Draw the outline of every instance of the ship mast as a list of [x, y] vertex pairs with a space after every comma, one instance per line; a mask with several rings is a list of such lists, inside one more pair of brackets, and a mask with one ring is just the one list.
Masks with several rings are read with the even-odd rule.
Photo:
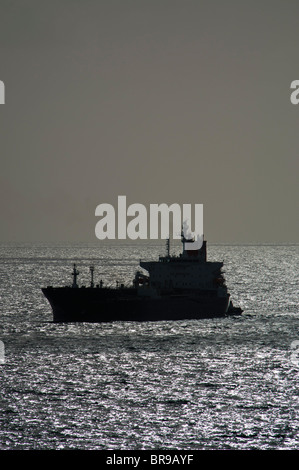
[[183, 252], [185, 252], [185, 243], [193, 243], [195, 239], [194, 237], [190, 239], [187, 239], [185, 236], [184, 230], [182, 225], [181, 236], [181, 241], [183, 244]]
[[91, 280], [91, 285], [90, 285], [92, 289], [94, 286], [94, 266], [90, 266]]
[[72, 273], [74, 280], [73, 278], [73, 283], [72, 287], [75, 288], [77, 288], [78, 287], [77, 282], [77, 276], [79, 275], [79, 271], [76, 268], [76, 264], [74, 264], [73, 273]]
[[169, 259], [170, 256], [170, 238], [167, 238], [166, 241], [166, 254]]

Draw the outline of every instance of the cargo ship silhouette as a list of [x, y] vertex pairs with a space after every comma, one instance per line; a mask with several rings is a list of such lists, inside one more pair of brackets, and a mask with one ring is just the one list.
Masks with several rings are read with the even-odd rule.
[[182, 254], [170, 256], [169, 243], [167, 239], [167, 251], [165, 256], [160, 256], [158, 261], [140, 261], [140, 267], [147, 271], [147, 275], [138, 270], [130, 287], [119, 284], [114, 287], [105, 287], [102, 281], [94, 286], [94, 267], [90, 266], [91, 282], [89, 287], [83, 286], [79, 287], [77, 280], [79, 273], [74, 263], [73, 270], [73, 284], [68, 287], [54, 287], [50, 286], [41, 289], [53, 309], [53, 322], [101, 322], [124, 321], [156, 321], [210, 318], [241, 314], [243, 309], [233, 306], [222, 272], [223, 262], [213, 262], [207, 261], [207, 249], [205, 239], [199, 249], [190, 249], [194, 239], [186, 239], [182, 231], [181, 239], [183, 246]]

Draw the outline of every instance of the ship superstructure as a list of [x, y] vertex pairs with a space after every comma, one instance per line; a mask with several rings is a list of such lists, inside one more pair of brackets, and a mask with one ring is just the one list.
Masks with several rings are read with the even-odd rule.
[[177, 292], [186, 292], [191, 291], [198, 292], [215, 293], [218, 295], [225, 295], [227, 292], [222, 270], [223, 266], [223, 262], [211, 262], [207, 261], [206, 250], [206, 241], [203, 241], [202, 247], [198, 250], [188, 250], [188, 245], [184, 244], [183, 254], [176, 256], [170, 256], [169, 253], [163, 257], [159, 257], [159, 261], [140, 261], [140, 267], [146, 270], [149, 274], [148, 285], [160, 292], [172, 291]]

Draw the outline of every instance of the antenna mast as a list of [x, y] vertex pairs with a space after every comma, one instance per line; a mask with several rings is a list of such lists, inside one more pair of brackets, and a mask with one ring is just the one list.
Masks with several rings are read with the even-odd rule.
[[170, 257], [170, 238], [167, 238], [166, 241], [166, 247], [167, 257]]

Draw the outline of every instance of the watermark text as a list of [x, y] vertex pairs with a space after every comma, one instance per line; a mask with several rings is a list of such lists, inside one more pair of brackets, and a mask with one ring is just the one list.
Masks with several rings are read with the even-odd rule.
[[[132, 240], [141, 239], [165, 239], [170, 238], [171, 231], [173, 239], [179, 239], [183, 237], [186, 242], [192, 241], [194, 243], [189, 243], [188, 250], [197, 250], [201, 248], [203, 241], [203, 204], [195, 204], [193, 210], [191, 204], [182, 204], [182, 211], [180, 205], [176, 203], [169, 205], [164, 203], [158, 204], [149, 204], [149, 214], [146, 207], [142, 204], [136, 203], [132, 204], [127, 207], [126, 196], [118, 196], [117, 215], [113, 205], [106, 203], [99, 204], [96, 208], [95, 213], [100, 219], [97, 223], [95, 229], [96, 237], [101, 240], [108, 239], [126, 239], [127, 237]], [[191, 230], [192, 224], [192, 211], [194, 214], [194, 231]], [[172, 231], [169, 229], [172, 221]]]
[[5, 87], [4, 82], [0, 80], [0, 104], [5, 104]]
[[290, 88], [296, 90], [291, 93], [290, 98], [292, 104], [297, 105], [299, 102], [299, 80], [296, 80], [292, 81]]

